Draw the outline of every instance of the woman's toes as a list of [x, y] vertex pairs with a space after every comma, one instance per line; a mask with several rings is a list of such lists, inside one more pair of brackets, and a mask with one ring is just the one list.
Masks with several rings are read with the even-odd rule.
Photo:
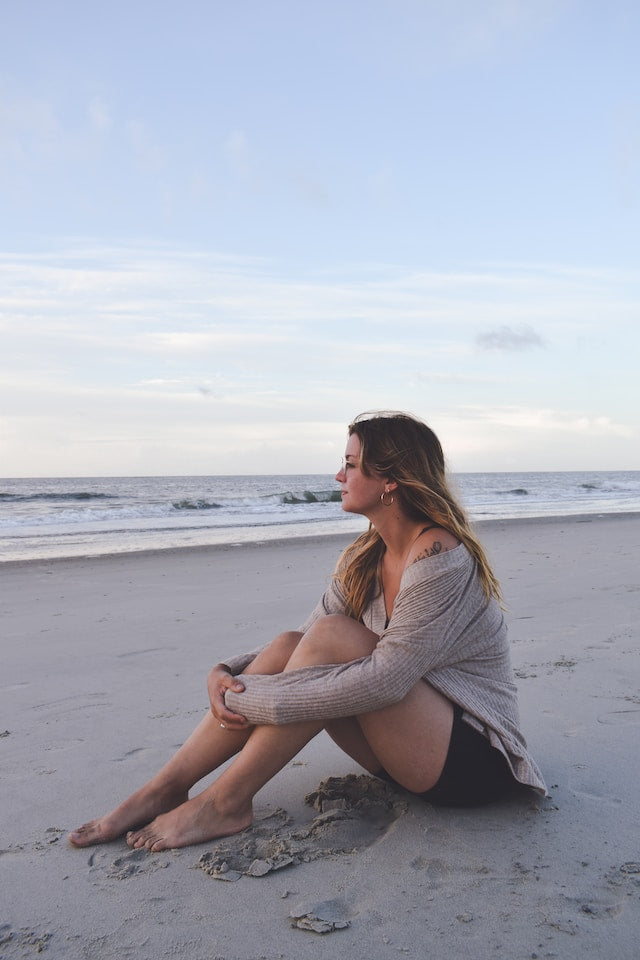
[[132, 831], [127, 834], [126, 841], [129, 846], [134, 849], [141, 849], [145, 848], [151, 850], [154, 843], [159, 840], [157, 830], [153, 829], [151, 824], [141, 830]]
[[126, 842], [128, 846], [135, 849], [137, 845], [139, 838], [139, 831], [129, 831], [126, 836]]
[[85, 846], [104, 841], [103, 834], [101, 827], [100, 821], [91, 821], [84, 824], [75, 830], [70, 832], [69, 836], [69, 840], [72, 845], [79, 846]]

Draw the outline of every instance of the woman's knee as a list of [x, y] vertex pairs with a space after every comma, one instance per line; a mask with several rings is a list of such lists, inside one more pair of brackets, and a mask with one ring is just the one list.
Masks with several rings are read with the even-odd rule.
[[342, 641], [360, 645], [364, 648], [368, 647], [373, 648], [379, 637], [361, 623], [343, 614], [329, 614], [316, 621], [304, 636], [304, 639], [311, 638], [316, 642], [324, 640], [329, 642], [337, 637]]
[[298, 631], [285, 631], [274, 638], [258, 655], [249, 667], [246, 672], [263, 673], [274, 673], [282, 671], [295, 651], [302, 638], [303, 634]]
[[277, 635], [268, 647], [278, 659], [280, 659], [284, 667], [298, 646], [303, 636], [299, 631], [286, 631]]
[[372, 651], [378, 640], [378, 636], [360, 623], [341, 614], [330, 614], [316, 621], [303, 636], [293, 655], [294, 662], [289, 666], [300, 666], [304, 663], [342, 663], [368, 656]]

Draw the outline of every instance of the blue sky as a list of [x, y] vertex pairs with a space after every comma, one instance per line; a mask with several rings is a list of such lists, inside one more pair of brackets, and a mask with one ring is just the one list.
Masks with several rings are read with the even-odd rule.
[[455, 470], [640, 469], [640, 262], [638, 236], [640, 193], [640, 8], [634, 1], [524, 0], [257, 2], [42, 2], [9, 0], [0, 14], [0, 471], [6, 476], [196, 473], [331, 472], [343, 450], [346, 422], [365, 409], [406, 409], [424, 418], [438, 431]]

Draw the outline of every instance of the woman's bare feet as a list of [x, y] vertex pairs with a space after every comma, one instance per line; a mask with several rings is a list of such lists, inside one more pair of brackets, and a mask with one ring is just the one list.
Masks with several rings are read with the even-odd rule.
[[178, 791], [170, 788], [158, 788], [149, 783], [131, 796], [110, 813], [100, 818], [87, 822], [69, 834], [69, 841], [73, 846], [81, 847], [110, 842], [136, 827], [147, 822], [158, 815], [174, 809], [186, 801], [187, 793], [182, 790]]
[[171, 811], [158, 816], [144, 828], [127, 833], [127, 844], [134, 849], [145, 848], [153, 852], [182, 847], [207, 841], [241, 832], [251, 825], [253, 818], [252, 804], [227, 810], [221, 803], [217, 803], [211, 792], [207, 790], [198, 796], [185, 802]]

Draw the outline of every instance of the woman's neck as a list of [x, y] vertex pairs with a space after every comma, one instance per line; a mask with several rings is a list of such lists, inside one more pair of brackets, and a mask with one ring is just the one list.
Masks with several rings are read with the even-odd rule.
[[385, 545], [385, 558], [387, 563], [393, 566], [405, 564], [412, 546], [428, 523], [427, 521], [416, 521], [399, 512], [395, 517], [384, 518], [380, 525], [376, 524], [376, 528]]

